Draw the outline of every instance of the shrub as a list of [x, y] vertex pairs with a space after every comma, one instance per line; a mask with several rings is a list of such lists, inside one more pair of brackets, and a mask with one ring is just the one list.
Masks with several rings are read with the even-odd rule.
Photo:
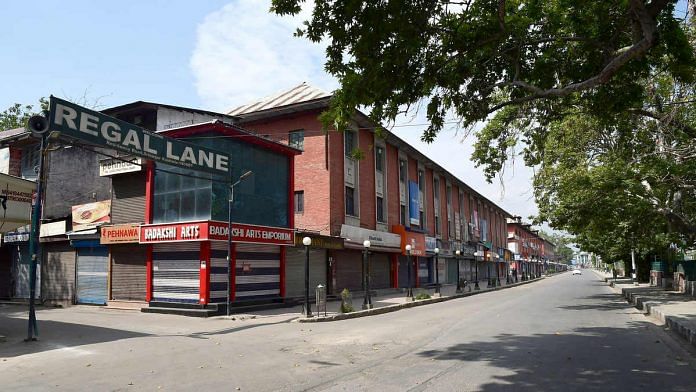
[[341, 304], [340, 309], [341, 313], [349, 313], [354, 311], [354, 309], [352, 305], [352, 296], [348, 289], [344, 289], [341, 293]]
[[424, 292], [419, 292], [415, 297], [416, 300], [430, 299], [431, 297], [428, 293]]

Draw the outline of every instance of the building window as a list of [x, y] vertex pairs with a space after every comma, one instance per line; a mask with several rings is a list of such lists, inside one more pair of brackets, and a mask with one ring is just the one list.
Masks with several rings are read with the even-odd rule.
[[345, 189], [345, 205], [346, 215], [353, 216], [357, 216], [355, 207], [354, 194], [354, 190], [352, 187], [346, 186]]
[[399, 162], [399, 176], [400, 182], [405, 184], [406, 183], [407, 175], [407, 165], [405, 160], [400, 159]]
[[40, 144], [32, 145], [21, 150], [21, 177], [27, 179], [34, 180], [37, 178], [37, 174], [40, 157]]
[[304, 131], [305, 130], [302, 129], [298, 130], [290, 131], [289, 134], [288, 142], [289, 146], [302, 150], [304, 150]]
[[435, 233], [436, 235], [440, 235], [441, 234], [440, 225], [440, 218], [439, 216], [435, 216]]
[[418, 182], [419, 190], [421, 193], [425, 191], [425, 177], [424, 172], [423, 170], [419, 170], [418, 173]]
[[294, 203], [295, 213], [303, 213], [304, 211], [304, 191], [295, 191], [294, 194]]
[[452, 190], [451, 186], [447, 186], [446, 193], [446, 201], [448, 206], [451, 206], [452, 200]]
[[163, 170], [158, 170], [155, 175], [155, 187], [153, 223], [175, 222], [211, 219], [211, 209], [213, 193], [211, 180], [198, 177], [198, 173], [194, 171], [163, 164], [159, 164], [157, 168]]
[[405, 226], [406, 224], [406, 208], [404, 205], [400, 205], [400, 224]]
[[355, 148], [355, 133], [352, 131], [347, 130], [345, 131], [344, 132], [344, 147], [345, 151], [344, 152], [346, 157], [352, 157], [353, 152]]
[[433, 191], [434, 195], [434, 199], [437, 201], [439, 201], [440, 193], [439, 194], [440, 189], [439, 184], [439, 179], [435, 178], [434, 181], [434, 189]]
[[384, 148], [378, 145], [375, 149], [375, 166], [377, 171], [379, 172], [383, 172], [384, 170]]
[[376, 200], [377, 204], [376, 208], [377, 218], [377, 222], [383, 223], [385, 222], [384, 213], [384, 201], [382, 197], [377, 197]]

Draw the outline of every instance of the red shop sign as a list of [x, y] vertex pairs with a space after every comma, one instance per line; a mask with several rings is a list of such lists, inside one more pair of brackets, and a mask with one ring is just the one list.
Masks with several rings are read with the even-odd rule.
[[[220, 241], [228, 241], [228, 224], [224, 222], [209, 221], [168, 224], [142, 225], [140, 233], [140, 243], [159, 243], [189, 241], [203, 241], [207, 240]], [[294, 233], [293, 229], [240, 224], [232, 223], [232, 240], [236, 242], [284, 245], [294, 245]]]

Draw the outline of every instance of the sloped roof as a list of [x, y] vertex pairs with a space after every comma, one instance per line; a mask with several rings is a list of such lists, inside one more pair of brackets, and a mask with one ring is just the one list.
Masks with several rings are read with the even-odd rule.
[[12, 129], [4, 130], [0, 131], [0, 139], [4, 139], [21, 134], [25, 132], [26, 132], [25, 128], [16, 128]]
[[232, 109], [228, 114], [233, 116], [242, 115], [248, 113], [261, 111], [318, 99], [331, 97], [331, 94], [304, 82], [299, 85], [287, 90], [282, 91], [254, 102]]

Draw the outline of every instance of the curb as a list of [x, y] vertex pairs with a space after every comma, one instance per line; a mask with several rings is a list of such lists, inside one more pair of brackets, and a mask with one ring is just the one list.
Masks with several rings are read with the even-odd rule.
[[496, 291], [519, 286], [539, 281], [545, 279], [545, 277], [541, 277], [530, 280], [479, 291], [473, 291], [465, 293], [457, 294], [451, 296], [419, 300], [402, 304], [389, 305], [384, 307], [376, 308], [365, 310], [361, 310], [349, 313], [339, 313], [331, 316], [307, 318], [301, 318], [294, 320], [295, 322], [306, 323], [327, 322], [344, 320], [370, 316], [394, 312], [403, 309], [443, 302], [455, 299]]

